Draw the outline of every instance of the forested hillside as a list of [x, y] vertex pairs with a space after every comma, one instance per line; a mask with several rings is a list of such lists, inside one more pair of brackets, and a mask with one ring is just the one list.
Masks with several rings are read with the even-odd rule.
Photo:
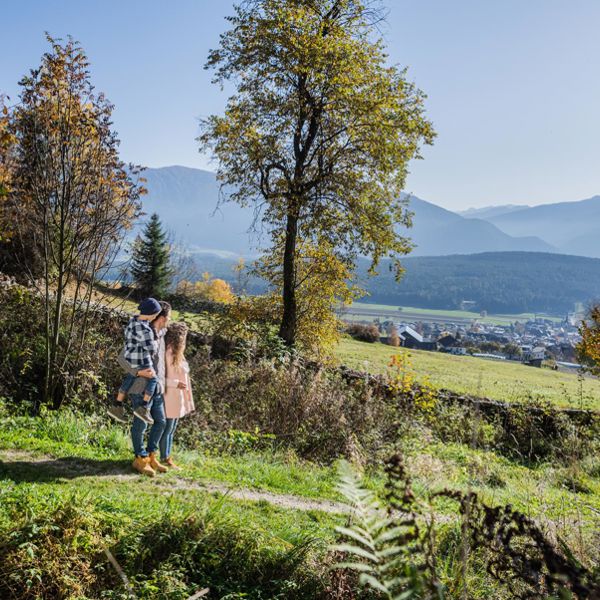
[[[600, 297], [600, 260], [567, 255], [521, 252], [499, 252], [470, 255], [458, 255], [438, 257], [407, 257], [402, 262], [407, 271], [401, 281], [396, 282], [385, 261], [380, 267], [378, 277], [367, 277], [367, 261], [360, 262], [359, 281], [370, 294], [366, 301], [379, 303], [438, 309], [457, 309], [462, 300], [475, 300], [479, 309], [494, 313], [546, 312], [559, 315], [572, 310], [575, 302], [586, 304]], [[235, 284], [234, 260], [210, 255], [197, 255], [197, 262], [200, 269]], [[247, 283], [247, 292], [264, 293], [265, 283], [255, 278], [250, 278]]]
[[441, 257], [413, 257], [405, 259], [406, 274], [400, 283], [394, 281], [393, 274], [383, 267], [379, 277], [367, 284], [371, 295], [370, 300], [375, 302], [433, 308], [457, 308], [462, 300], [475, 300], [479, 309], [497, 313], [543, 312], [558, 314], [572, 310], [575, 302], [587, 303], [600, 297], [600, 260], [573, 256], [541, 253], [515, 252], [505, 252]]

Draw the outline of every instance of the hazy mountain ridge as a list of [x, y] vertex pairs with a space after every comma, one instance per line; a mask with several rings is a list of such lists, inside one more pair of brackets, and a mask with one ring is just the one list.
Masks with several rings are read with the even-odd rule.
[[[219, 203], [219, 186], [214, 173], [180, 166], [173, 166], [154, 169], [147, 169], [144, 174], [149, 194], [143, 198], [144, 211], [148, 214], [156, 211], [175, 238], [198, 251], [222, 255], [254, 255], [269, 242], [265, 230], [260, 234], [260, 221], [257, 233], [249, 235], [248, 231], [255, 220], [254, 210], [226, 202]], [[516, 237], [508, 235], [486, 220], [478, 219], [468, 219], [412, 195], [409, 201], [411, 210], [415, 213], [413, 228], [399, 228], [400, 233], [410, 238], [416, 245], [413, 256], [426, 256], [516, 250], [550, 252], [556, 249], [540, 239], [527, 235]]]
[[596, 257], [600, 257], [600, 196], [594, 196], [588, 199], [572, 202], [565, 202], [541, 205], [490, 217], [486, 219], [504, 232], [511, 236], [532, 235], [537, 236], [558, 249], [560, 253]]
[[530, 208], [528, 205], [520, 205], [509, 204], [505, 205], [490, 206], [479, 208], [471, 208], [461, 211], [457, 211], [458, 214], [466, 218], [472, 218], [487, 219], [520, 210]]

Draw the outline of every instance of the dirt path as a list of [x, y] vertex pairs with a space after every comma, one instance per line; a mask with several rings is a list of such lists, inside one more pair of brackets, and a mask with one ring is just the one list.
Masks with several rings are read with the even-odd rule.
[[[93, 460], [74, 457], [58, 458], [48, 455], [41, 455], [25, 451], [6, 449], [0, 449], [0, 478], [4, 469], [10, 471], [9, 478], [21, 480], [29, 479], [72, 479], [89, 476], [102, 476], [112, 479], [116, 482], [138, 481], [142, 476], [134, 473], [128, 463], [124, 461]], [[313, 510], [333, 514], [348, 514], [353, 511], [348, 505], [326, 500], [319, 500], [249, 488], [232, 487], [224, 483], [213, 481], [197, 481], [172, 473], [163, 475], [159, 474], [147, 482], [151, 485], [156, 486], [166, 491], [181, 490], [195, 490], [206, 493], [225, 495], [236, 500], [254, 502], [266, 502], [272, 505], [287, 509], [307, 511]]]

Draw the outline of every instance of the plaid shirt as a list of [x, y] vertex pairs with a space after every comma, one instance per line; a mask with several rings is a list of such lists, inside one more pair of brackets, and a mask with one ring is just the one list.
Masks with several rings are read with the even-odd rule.
[[124, 357], [132, 368], [139, 370], [153, 367], [152, 357], [157, 352], [158, 344], [154, 331], [148, 321], [141, 321], [136, 317], [132, 317], [125, 329], [125, 340]]

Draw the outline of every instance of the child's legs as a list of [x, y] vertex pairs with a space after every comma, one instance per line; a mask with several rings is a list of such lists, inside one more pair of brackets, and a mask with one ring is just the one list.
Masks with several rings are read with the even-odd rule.
[[128, 392], [136, 378], [135, 376], [130, 374], [126, 374], [120, 387], [117, 397], [117, 402], [123, 402]]
[[158, 377], [153, 377], [148, 379], [147, 380], [144, 395], [144, 402], [147, 404], [154, 395], [157, 389], [158, 383]]

